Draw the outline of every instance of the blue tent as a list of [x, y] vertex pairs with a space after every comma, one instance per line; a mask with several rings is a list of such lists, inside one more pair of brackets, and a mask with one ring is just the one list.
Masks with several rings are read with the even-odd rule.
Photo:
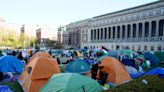
[[0, 58], [0, 71], [3, 72], [14, 72], [21, 73], [23, 70], [23, 65], [21, 61], [15, 57], [13, 56], [11, 56], [7, 55], [9, 56], [4, 56]]
[[120, 52], [112, 50], [111, 52], [110, 50], [108, 55], [112, 57], [118, 58], [120, 53]]
[[125, 65], [135, 67], [135, 61], [134, 60], [129, 58], [130, 57], [124, 57], [126, 56], [123, 57], [121, 62]]
[[75, 73], [84, 74], [89, 72], [90, 68], [89, 64], [85, 63], [87, 62], [79, 61], [73, 61], [67, 65], [65, 69], [65, 72], [71, 73]]
[[155, 64], [159, 62], [159, 61], [158, 57], [157, 57], [149, 52], [145, 52], [144, 55], [146, 59], [150, 60], [151, 64]]

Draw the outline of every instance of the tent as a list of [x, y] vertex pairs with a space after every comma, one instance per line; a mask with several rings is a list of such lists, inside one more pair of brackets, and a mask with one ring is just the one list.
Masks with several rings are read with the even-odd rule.
[[[109, 82], [113, 83], [117, 85], [117, 84], [121, 84], [127, 81], [131, 80], [131, 79], [123, 64], [121, 62], [114, 58], [110, 57], [106, 56], [108, 57], [105, 57], [101, 59], [101, 64], [100, 62], [99, 66], [103, 66], [104, 68], [103, 69], [107, 74], [108, 72], [107, 81], [108, 82]], [[99, 75], [100, 71], [100, 68], [98, 71], [98, 76], [96, 77], [100, 78], [100, 73]]]
[[109, 51], [109, 54], [107, 54], [111, 57], [119, 58], [120, 52], [118, 51], [113, 50]]
[[35, 58], [39, 56], [41, 56], [51, 58], [51, 55], [49, 53], [41, 51], [40, 51], [36, 53], [30, 58], [30, 61]]
[[132, 78], [136, 78], [144, 74], [144, 70], [143, 72], [142, 68], [141, 66], [139, 70], [138, 70], [135, 68], [131, 66], [125, 66], [126, 69], [131, 77]]
[[160, 61], [164, 61], [164, 51], [162, 52], [163, 51], [158, 51], [157, 53], [156, 51], [154, 55], [159, 58]]
[[14, 72], [21, 73], [23, 70], [23, 64], [20, 60], [13, 56], [7, 55], [9, 56], [2, 56], [0, 59], [0, 72]]
[[41, 92], [101, 92], [102, 90], [102, 88], [98, 82], [88, 77], [74, 73], [60, 73], [62, 74], [57, 74], [52, 76], [50, 80], [44, 85], [40, 91]]
[[157, 57], [149, 52], [145, 52], [144, 55], [146, 59], [150, 60], [151, 64], [155, 64], [159, 62], [159, 61], [158, 57]]
[[70, 62], [67, 66], [66, 65], [65, 72], [72, 73], [86, 74], [87, 73], [90, 71], [90, 68], [89, 64], [85, 63], [87, 62], [79, 61], [74, 61]]
[[38, 92], [40, 89], [49, 79], [54, 73], [60, 73], [60, 71], [57, 61], [55, 59], [44, 57], [38, 57], [33, 59], [32, 59], [25, 68], [19, 79], [19, 81], [25, 92]]

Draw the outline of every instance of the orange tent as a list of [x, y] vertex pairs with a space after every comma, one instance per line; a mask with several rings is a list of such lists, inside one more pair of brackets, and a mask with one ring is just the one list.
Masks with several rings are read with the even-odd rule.
[[30, 58], [29, 62], [30, 61], [35, 58], [40, 56], [45, 57], [51, 58], [51, 55], [49, 53], [41, 51], [40, 51], [36, 53]]
[[29, 63], [25, 68], [19, 79], [19, 81], [23, 88], [25, 92], [38, 92], [40, 89], [49, 79], [54, 73], [60, 73], [60, 69], [58, 65], [57, 61], [51, 58], [43, 57], [37, 57], [33, 59], [29, 62]]
[[[125, 82], [131, 80], [131, 78], [126, 70], [124, 66], [121, 62], [114, 58], [110, 57], [105, 57], [101, 59], [101, 64], [100, 62], [99, 66], [103, 66], [103, 71], [104, 71], [108, 74], [107, 78], [107, 82], [111, 82], [115, 84], [120, 84]], [[98, 77], [97, 75], [98, 79], [100, 75], [99, 72], [100, 74], [100, 68], [98, 71]]]

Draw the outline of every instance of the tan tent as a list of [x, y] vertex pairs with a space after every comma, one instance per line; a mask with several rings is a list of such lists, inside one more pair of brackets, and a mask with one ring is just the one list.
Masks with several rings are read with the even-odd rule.
[[19, 79], [19, 81], [23, 88], [25, 92], [38, 92], [43, 85], [47, 82], [52, 75], [56, 73], [60, 73], [60, 71], [57, 61], [51, 58], [43, 57], [37, 57], [33, 59], [32, 59], [25, 68]]
[[[99, 66], [103, 66], [105, 68], [101, 69], [106, 72], [107, 74], [108, 72], [107, 82], [111, 82], [115, 84], [120, 84], [125, 82], [131, 80], [131, 79], [123, 64], [121, 62], [114, 58], [110, 57], [105, 56], [107, 57], [105, 57], [101, 59], [101, 64], [100, 62]], [[98, 75], [97, 77], [99, 78], [99, 74], [100, 70], [99, 68]]]
[[51, 58], [51, 55], [49, 53], [41, 51], [40, 51], [36, 53], [30, 58], [29, 62], [30, 61], [35, 58], [39, 56]]

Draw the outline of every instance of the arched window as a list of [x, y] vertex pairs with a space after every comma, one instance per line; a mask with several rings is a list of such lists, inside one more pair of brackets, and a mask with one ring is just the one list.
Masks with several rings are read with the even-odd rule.
[[158, 45], [158, 49], [160, 52], [162, 48], [161, 45]]
[[142, 50], [141, 49], [141, 46], [139, 44], [138, 46], [138, 51]]
[[147, 47], [148, 46], [144, 45], [144, 50], [147, 51]]
[[154, 51], [154, 45], [151, 46], [151, 51]]

